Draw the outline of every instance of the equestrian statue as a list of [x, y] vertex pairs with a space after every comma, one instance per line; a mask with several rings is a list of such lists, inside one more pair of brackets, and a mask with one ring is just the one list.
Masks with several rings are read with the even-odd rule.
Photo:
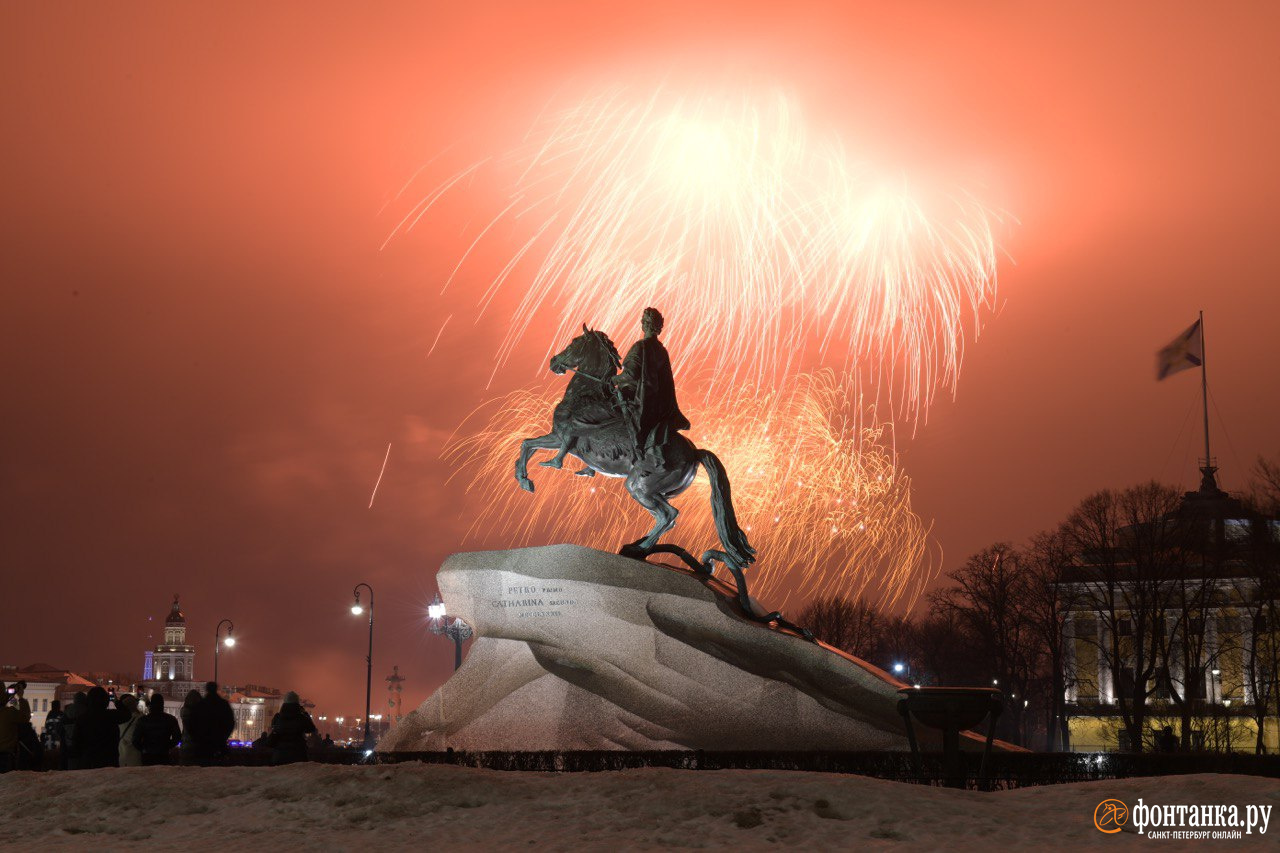
[[[737, 521], [732, 502], [729, 478], [721, 461], [711, 451], [699, 449], [680, 432], [691, 428], [677, 402], [670, 357], [658, 337], [665, 321], [657, 309], [645, 308], [641, 320], [643, 335], [622, 360], [608, 335], [583, 323], [582, 332], [548, 362], [551, 371], [559, 375], [573, 371], [562, 400], [555, 408], [551, 433], [522, 441], [515, 471], [518, 484], [527, 491], [535, 491], [526, 466], [537, 450], [555, 450], [553, 458], [540, 462], [544, 467], [561, 468], [568, 454], [584, 463], [577, 475], [625, 478], [626, 491], [654, 517], [654, 526], [645, 536], [622, 547], [621, 554], [642, 560], [652, 553], [672, 553], [703, 574], [713, 574], [715, 562], [723, 564], [734, 575], [740, 605], [747, 616], [758, 621], [776, 622], [810, 637], [809, 633], [785, 621], [779, 613], [756, 615], [742, 571], [755, 560], [755, 552]], [[705, 551], [700, 562], [681, 547], [658, 542], [674, 525], [679, 512], [669, 501], [690, 487], [701, 465], [711, 483], [711, 506], [721, 549]]]

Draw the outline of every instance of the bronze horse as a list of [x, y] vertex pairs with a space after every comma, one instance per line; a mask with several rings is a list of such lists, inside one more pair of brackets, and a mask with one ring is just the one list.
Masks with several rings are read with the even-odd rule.
[[669, 501], [689, 487], [701, 465], [711, 482], [711, 504], [721, 550], [704, 553], [701, 568], [710, 573], [712, 562], [722, 562], [736, 575], [755, 560], [755, 552], [735, 516], [728, 476], [720, 460], [710, 450], [701, 450], [677, 431], [670, 431], [662, 445], [642, 453], [633, 421], [610, 381], [619, 372], [618, 350], [605, 333], [584, 327], [564, 350], [550, 358], [549, 369], [558, 374], [574, 371], [561, 402], [555, 408], [551, 433], [522, 441], [516, 465], [516, 478], [522, 489], [535, 490], [526, 470], [532, 454], [541, 449], [558, 450], [556, 458], [542, 464], [556, 467], [567, 452], [588, 466], [579, 473], [624, 478], [627, 492], [654, 516], [655, 524], [646, 535], [624, 547], [621, 553], [642, 558], [656, 550], [677, 553], [673, 546], [659, 546], [659, 539], [674, 526], [679, 512]]

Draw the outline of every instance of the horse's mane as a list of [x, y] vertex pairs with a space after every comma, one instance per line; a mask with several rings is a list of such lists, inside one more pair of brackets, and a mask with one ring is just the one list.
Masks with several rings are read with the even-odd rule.
[[603, 330], [591, 330], [606, 344], [611, 355], [615, 363], [621, 364], [621, 358], [619, 352], [610, 337]]

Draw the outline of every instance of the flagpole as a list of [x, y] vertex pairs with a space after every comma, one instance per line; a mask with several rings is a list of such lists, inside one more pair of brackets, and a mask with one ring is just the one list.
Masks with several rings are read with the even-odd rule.
[[1206, 480], [1212, 476], [1212, 463], [1210, 453], [1209, 424], [1209, 418], [1207, 402], [1207, 347], [1205, 341], [1205, 333], [1203, 315], [1203, 311], [1200, 312], [1201, 358], [1203, 411], [1205, 450], [1205, 467], [1204, 472]]

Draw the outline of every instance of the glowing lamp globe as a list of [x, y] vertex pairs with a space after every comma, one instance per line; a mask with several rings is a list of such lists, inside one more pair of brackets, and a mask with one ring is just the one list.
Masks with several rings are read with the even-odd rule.
[[352, 614], [358, 616], [363, 613], [363, 607], [358, 603], [352, 604], [351, 611]]
[[428, 610], [429, 617], [432, 619], [438, 619], [443, 618], [446, 614], [446, 605], [442, 602], [434, 602], [429, 605]]
[[229, 648], [234, 646], [236, 642], [235, 638], [229, 635], [224, 639], [224, 645]]

